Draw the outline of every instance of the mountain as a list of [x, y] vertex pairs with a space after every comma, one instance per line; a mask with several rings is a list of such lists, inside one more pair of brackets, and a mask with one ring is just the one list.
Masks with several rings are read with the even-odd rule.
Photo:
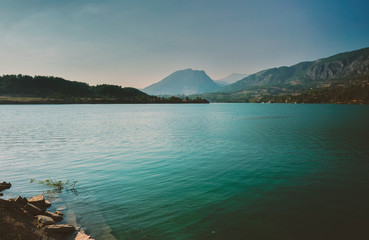
[[319, 86], [325, 84], [329, 84], [333, 81], [353, 76], [369, 74], [369, 48], [365, 48], [359, 50], [338, 54], [330, 57], [308, 62], [302, 62], [289, 67], [282, 67], [269, 69], [250, 75], [235, 83], [224, 87], [219, 91], [224, 92], [239, 92], [249, 90], [256, 87], [282, 87], [286, 89], [297, 89], [295, 88], [306, 89]]
[[219, 87], [204, 71], [200, 70], [185, 69], [177, 71], [171, 74], [162, 80], [143, 89], [142, 91], [148, 94], [153, 95], [185, 95], [201, 93], [213, 92], [218, 91]]
[[232, 84], [248, 76], [248, 74], [233, 73], [228, 76], [214, 81], [218, 84], [218, 86], [222, 87], [227, 85]]
[[193, 95], [190, 97], [200, 97], [205, 98], [211, 102], [256, 102], [301, 103], [334, 103], [357, 104], [369, 104], [369, 48], [365, 48], [354, 51], [342, 53], [330, 57], [308, 62], [302, 62], [289, 67], [281, 67], [264, 70], [248, 76], [237, 82], [224, 87], [214, 93], [198, 94]]

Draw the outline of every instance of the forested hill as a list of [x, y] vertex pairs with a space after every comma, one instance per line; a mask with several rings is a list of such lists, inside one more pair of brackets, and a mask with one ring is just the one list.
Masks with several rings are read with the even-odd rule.
[[4, 75], [0, 77], [0, 103], [209, 103], [205, 99], [197, 98], [193, 100], [187, 98], [185, 99], [181, 99], [176, 97], [164, 98], [149, 95], [137, 89], [129, 87], [122, 88], [121, 86], [104, 84], [95, 86], [91, 86], [86, 83], [66, 80], [58, 77], [41, 76], [15, 75]]

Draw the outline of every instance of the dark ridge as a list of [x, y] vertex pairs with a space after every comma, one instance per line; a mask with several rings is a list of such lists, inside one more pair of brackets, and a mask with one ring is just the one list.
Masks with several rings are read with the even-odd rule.
[[18, 75], [4, 75], [0, 77], [0, 103], [7, 104], [35, 104], [39, 103], [44, 104], [53, 103], [51, 104], [82, 103], [168, 103], [209, 103], [206, 99], [197, 98], [195, 99], [171, 97], [167, 98], [151, 96], [135, 88], [104, 84], [95, 86], [91, 86], [86, 83], [66, 80], [61, 78], [50, 76], [29, 76], [20, 74]]

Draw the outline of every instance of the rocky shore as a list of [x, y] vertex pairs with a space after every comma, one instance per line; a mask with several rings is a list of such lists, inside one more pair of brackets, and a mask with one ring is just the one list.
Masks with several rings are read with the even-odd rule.
[[[0, 199], [0, 240], [65, 240], [69, 239], [80, 240], [93, 240], [92, 238], [81, 231], [77, 231], [73, 225], [60, 223], [63, 219], [63, 213], [60, 211], [51, 212], [46, 210], [51, 206], [51, 202], [44, 198], [42, 194], [27, 199], [20, 196], [8, 200]], [[4, 183], [0, 183], [0, 197], [3, 195], [1, 191], [11, 188], [11, 183], [2, 182]]]

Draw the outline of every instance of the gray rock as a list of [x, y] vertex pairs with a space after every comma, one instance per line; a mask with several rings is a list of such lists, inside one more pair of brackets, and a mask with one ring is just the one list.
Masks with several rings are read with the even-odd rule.
[[49, 207], [51, 206], [51, 205], [50, 201], [44, 199], [44, 197], [41, 193], [40, 195], [35, 196], [29, 199], [28, 198], [28, 202], [39, 208], [44, 211]]
[[73, 233], [75, 230], [74, 226], [73, 226], [69, 224], [59, 224], [55, 225], [48, 225], [43, 228], [45, 232], [50, 233]]
[[91, 238], [92, 237], [82, 232], [78, 232], [77, 236], [73, 239], [76, 240], [95, 240]]
[[11, 186], [11, 184], [4, 181], [3, 183], [0, 183], [0, 191], [2, 191], [6, 189], [9, 189]]
[[28, 202], [34, 204], [36, 206], [38, 204], [44, 204], [45, 202], [45, 200], [43, 194], [39, 194], [39, 195], [32, 197], [28, 199]]
[[24, 206], [24, 210], [25, 210], [35, 216], [36, 215], [40, 215], [44, 212], [41, 209], [30, 203], [28, 203]]
[[62, 216], [64, 215], [61, 211], [57, 210], [56, 212], [55, 210], [55, 214]]
[[57, 222], [62, 221], [63, 217], [63, 216], [56, 213], [52, 213], [48, 211], [45, 211], [44, 215], [45, 215], [52, 218], [55, 222]]
[[45, 200], [45, 202], [44, 203], [47, 208], [51, 206], [51, 202], [49, 200]]
[[55, 224], [55, 222], [51, 217], [43, 215], [39, 215], [35, 216], [36, 220], [35, 220], [38, 226], [42, 227], [44, 226], [51, 225]]
[[19, 196], [18, 197], [14, 199], [15, 203], [19, 204], [20, 205], [24, 205], [28, 203], [26, 202], [28, 202], [26, 198], [21, 198], [23, 197]]

